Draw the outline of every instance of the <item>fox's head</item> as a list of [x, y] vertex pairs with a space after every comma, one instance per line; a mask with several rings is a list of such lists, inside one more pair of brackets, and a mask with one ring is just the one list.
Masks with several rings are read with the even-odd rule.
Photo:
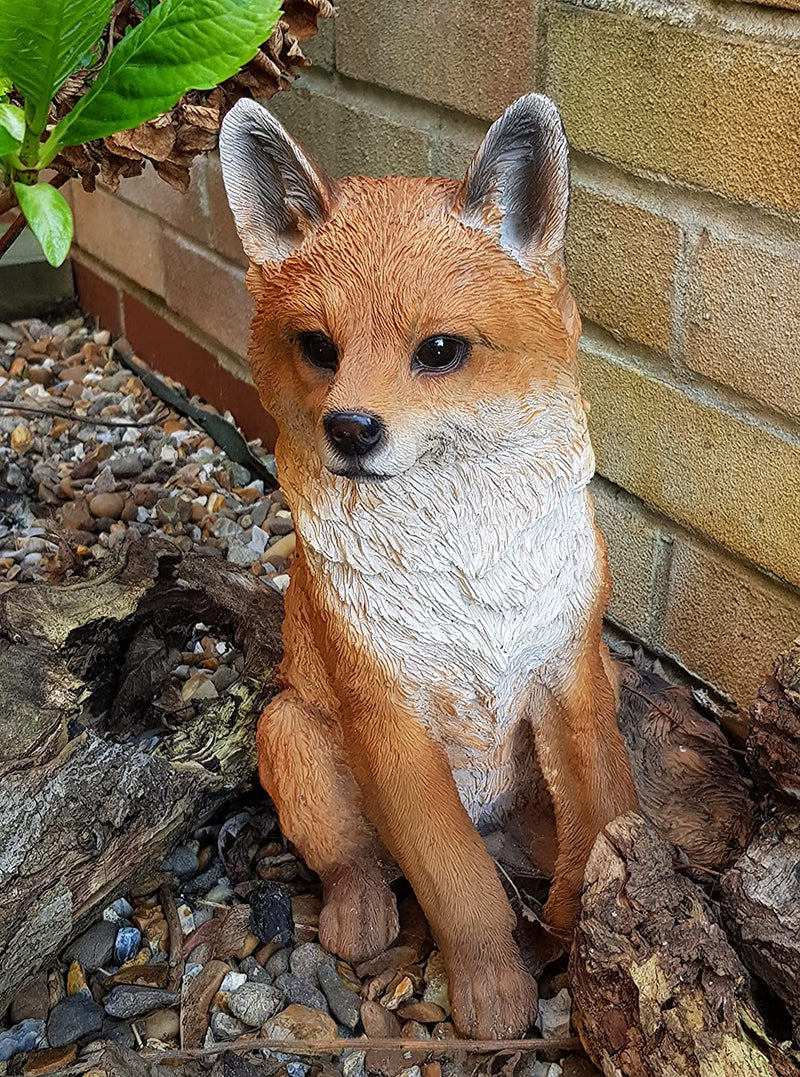
[[386, 481], [417, 467], [440, 466], [448, 457], [490, 453], [494, 444], [510, 448], [518, 438], [539, 436], [579, 404], [575, 356], [579, 319], [565, 280], [563, 251], [568, 201], [568, 146], [556, 108], [546, 96], [529, 95], [516, 101], [491, 127], [464, 180], [327, 178], [264, 107], [242, 99], [225, 118], [219, 143], [224, 179], [238, 231], [251, 264], [247, 280], [256, 305], [250, 354], [257, 388], [291, 453], [313, 454], [329, 472], [357, 481]]

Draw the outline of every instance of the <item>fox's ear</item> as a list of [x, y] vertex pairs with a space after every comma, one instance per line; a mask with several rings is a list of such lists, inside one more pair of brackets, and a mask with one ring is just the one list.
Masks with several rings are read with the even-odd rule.
[[312, 232], [324, 223], [329, 209], [331, 184], [325, 175], [311, 163], [300, 147], [269, 112], [253, 100], [241, 99], [226, 115], [220, 131], [219, 147], [224, 184], [237, 229], [246, 254], [255, 264], [284, 259]]
[[561, 254], [564, 243], [569, 198], [569, 164], [567, 139], [555, 104], [543, 94], [529, 94], [518, 99], [493, 123], [467, 171], [460, 199], [460, 214], [465, 223], [490, 231], [518, 262], [527, 268]]

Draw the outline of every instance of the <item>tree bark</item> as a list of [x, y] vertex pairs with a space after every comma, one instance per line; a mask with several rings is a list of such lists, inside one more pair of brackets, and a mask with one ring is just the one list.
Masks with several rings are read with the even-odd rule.
[[570, 958], [570, 975], [579, 1031], [587, 1052], [605, 1075], [623, 1074], [627, 1077], [738, 1077], [797, 1074], [797, 1060], [774, 1049], [764, 1031], [750, 993], [749, 979], [702, 889], [673, 868], [673, 850], [644, 819], [631, 813], [616, 820], [598, 838], [588, 863], [582, 911]]
[[[254, 770], [254, 732], [257, 718], [274, 690], [274, 673], [281, 656], [282, 597], [246, 572], [215, 559], [178, 555], [173, 546], [141, 544], [129, 547], [101, 579], [74, 584], [19, 587], [0, 595], [0, 896], [0, 1012], [28, 976], [47, 964], [84, 925], [97, 907], [110, 901], [135, 878], [152, 873], [179, 836], [252, 781]], [[168, 670], [168, 649], [180, 646], [198, 620], [236, 639], [246, 662], [240, 682], [174, 731], [166, 730], [155, 748], [137, 734], [154, 726], [153, 690]]]

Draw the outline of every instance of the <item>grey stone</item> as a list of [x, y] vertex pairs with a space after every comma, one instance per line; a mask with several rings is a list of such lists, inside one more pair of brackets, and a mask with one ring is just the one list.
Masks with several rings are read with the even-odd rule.
[[236, 1017], [223, 1012], [215, 1012], [211, 1017], [210, 1027], [216, 1041], [221, 1042], [234, 1040], [249, 1031], [248, 1026]]
[[240, 987], [229, 996], [228, 1004], [231, 1014], [241, 1020], [249, 1027], [261, 1027], [265, 1021], [280, 1011], [284, 1005], [284, 995], [282, 991], [271, 985], [249, 982]]
[[314, 984], [318, 984], [318, 971], [323, 965], [333, 966], [335, 959], [316, 942], [307, 942], [296, 947], [292, 952], [290, 958], [290, 969], [294, 975], [306, 978]]
[[335, 969], [332, 964], [323, 964], [318, 969], [319, 982], [326, 998], [332, 1015], [343, 1025], [351, 1030], [355, 1029], [360, 1017], [360, 1010], [361, 1000], [358, 994], [348, 988]]
[[104, 920], [95, 924], [68, 946], [63, 953], [62, 957], [66, 965], [77, 960], [84, 970], [95, 970], [111, 962], [117, 933], [117, 925]]
[[104, 1003], [106, 1012], [112, 1017], [128, 1019], [140, 1016], [159, 1008], [168, 1008], [177, 1004], [180, 1000], [180, 994], [163, 989], [124, 984], [115, 986], [106, 998]]
[[279, 976], [289, 972], [290, 966], [290, 952], [286, 949], [280, 949], [270, 956], [264, 964], [265, 971], [273, 978], [277, 978]]
[[104, 1016], [102, 1008], [88, 994], [83, 991], [63, 999], [54, 1007], [49, 1016], [47, 1024], [47, 1034], [50, 1047], [62, 1047], [76, 1042], [84, 1036], [99, 1032], [102, 1028]]
[[326, 997], [309, 979], [289, 973], [276, 977], [275, 985], [285, 996], [287, 1004], [295, 1004], [327, 1013], [328, 1009]]
[[265, 983], [272, 983], [272, 978], [265, 968], [259, 964], [252, 955], [246, 958], [239, 963], [239, 971], [245, 974], [248, 980], [252, 982]]
[[197, 855], [185, 845], [178, 845], [161, 865], [162, 870], [170, 871], [178, 877], [182, 878], [195, 875], [199, 869], [199, 861]]

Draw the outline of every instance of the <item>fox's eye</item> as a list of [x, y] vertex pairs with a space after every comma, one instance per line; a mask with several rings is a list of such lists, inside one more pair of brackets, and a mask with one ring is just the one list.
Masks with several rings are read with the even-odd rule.
[[456, 369], [465, 363], [470, 355], [471, 347], [467, 341], [459, 337], [443, 335], [428, 337], [417, 347], [412, 360], [412, 369], [423, 372], [443, 373]]
[[338, 351], [335, 344], [325, 334], [314, 332], [305, 332], [298, 335], [298, 344], [303, 357], [312, 365], [319, 368], [329, 370], [336, 370], [338, 363]]

